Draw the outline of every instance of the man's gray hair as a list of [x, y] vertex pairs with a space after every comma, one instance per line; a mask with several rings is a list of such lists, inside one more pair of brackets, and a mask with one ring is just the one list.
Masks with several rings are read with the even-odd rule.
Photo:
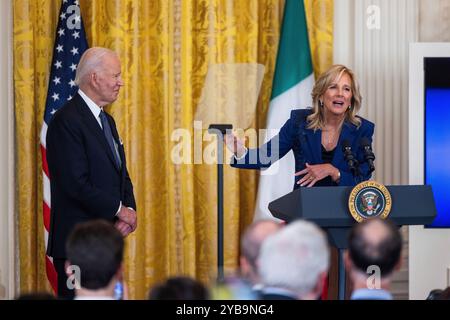
[[290, 224], [277, 233], [271, 236], [263, 243], [259, 259], [259, 266], [260, 276], [264, 286], [276, 287], [291, 290], [301, 297], [313, 291], [317, 284], [320, 274], [327, 271], [329, 266], [329, 249], [326, 235], [321, 229], [314, 224], [303, 220], [299, 220]]
[[101, 64], [105, 55], [109, 54], [116, 55], [116, 53], [108, 48], [98, 47], [92, 47], [85, 51], [81, 58], [79, 62], [76, 70], [75, 83], [79, 86], [84, 80], [86, 76], [95, 71], [100, 70]]

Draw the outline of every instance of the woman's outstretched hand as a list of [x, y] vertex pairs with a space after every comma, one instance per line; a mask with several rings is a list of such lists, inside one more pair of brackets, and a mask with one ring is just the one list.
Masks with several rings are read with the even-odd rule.
[[237, 158], [241, 158], [245, 154], [247, 150], [245, 147], [244, 141], [243, 141], [237, 137], [233, 134], [229, 133], [231, 134], [226, 134], [224, 139], [227, 147]]

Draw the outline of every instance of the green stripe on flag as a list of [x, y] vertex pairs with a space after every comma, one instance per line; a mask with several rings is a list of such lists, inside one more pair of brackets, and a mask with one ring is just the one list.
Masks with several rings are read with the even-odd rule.
[[307, 25], [303, 0], [286, 0], [282, 27], [278, 51], [271, 99], [272, 99], [291, 88], [314, 72], [313, 71], [308, 38]]

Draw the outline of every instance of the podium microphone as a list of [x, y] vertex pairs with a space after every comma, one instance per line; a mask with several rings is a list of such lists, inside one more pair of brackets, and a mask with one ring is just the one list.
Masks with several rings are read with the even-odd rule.
[[360, 145], [363, 150], [364, 156], [369, 166], [369, 169], [370, 173], [374, 171], [375, 169], [374, 163], [373, 163], [375, 159], [375, 156], [372, 150], [370, 141], [369, 140], [367, 137], [363, 137], [360, 142]]
[[344, 157], [354, 177], [358, 177], [358, 172], [357, 168], [358, 166], [358, 162], [355, 158], [352, 152], [351, 145], [349, 141], [348, 140], [344, 140], [342, 144], [342, 150], [344, 154]]

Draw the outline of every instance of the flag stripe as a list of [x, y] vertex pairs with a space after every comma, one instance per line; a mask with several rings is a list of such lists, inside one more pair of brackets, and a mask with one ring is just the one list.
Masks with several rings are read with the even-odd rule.
[[284, 14], [277, 56], [277, 59], [273, 83], [271, 100], [295, 85], [313, 73], [308, 34], [303, 0], [287, 0], [285, 4]]
[[[49, 82], [44, 119], [40, 134], [41, 153], [42, 157], [43, 187], [43, 215], [45, 242], [45, 248], [47, 248], [50, 229], [51, 213], [51, 193], [50, 174], [47, 161], [46, 148], [46, 137], [48, 125], [54, 113], [73, 97], [78, 89], [74, 82], [76, 68], [79, 62], [81, 56], [88, 47], [79, 5], [78, 0], [63, 0], [61, 5], [54, 46]], [[46, 256], [46, 269], [47, 277], [54, 291], [57, 292], [57, 275], [51, 257]]]
[[44, 173], [47, 177], [49, 177], [49, 173], [47, 160], [46, 151], [45, 147], [41, 145], [40, 147], [41, 151], [42, 161], [42, 169]]
[[43, 218], [44, 226], [47, 232], [50, 230], [50, 207], [44, 201], [43, 206]]
[[47, 129], [48, 127], [46, 122], [44, 121], [41, 129], [40, 136], [40, 141], [41, 145], [45, 150], [46, 146], [46, 139]]
[[[270, 102], [270, 106], [268, 112], [268, 119], [267, 128], [272, 129], [280, 129], [287, 119], [288, 119], [293, 108], [305, 108], [311, 105], [312, 98], [311, 97], [311, 89], [314, 84], [314, 77], [311, 73], [309, 76], [286, 91], [276, 97]], [[273, 135], [276, 132], [272, 132]]]
[[43, 173], [43, 202], [45, 202], [50, 208], [51, 206], [51, 191], [50, 180], [45, 173], [44, 175]]
[[55, 268], [53, 264], [53, 259], [50, 257], [46, 256], [45, 258], [46, 266], [46, 271], [47, 277], [51, 285], [54, 292], [56, 293], [57, 291], [57, 274]]
[[[272, 138], [289, 118], [292, 109], [305, 108], [312, 105], [311, 92], [314, 82], [306, 22], [303, 0], [286, 0], [285, 9], [276, 66], [272, 92], [272, 97], [269, 107], [267, 125], [268, 130], [266, 135], [265, 142]], [[268, 210], [268, 203], [290, 192], [294, 184], [294, 178], [295, 169], [293, 152], [291, 151], [281, 159], [271, 165], [268, 169], [261, 171], [258, 189], [257, 201], [255, 208], [255, 219], [275, 219]]]

